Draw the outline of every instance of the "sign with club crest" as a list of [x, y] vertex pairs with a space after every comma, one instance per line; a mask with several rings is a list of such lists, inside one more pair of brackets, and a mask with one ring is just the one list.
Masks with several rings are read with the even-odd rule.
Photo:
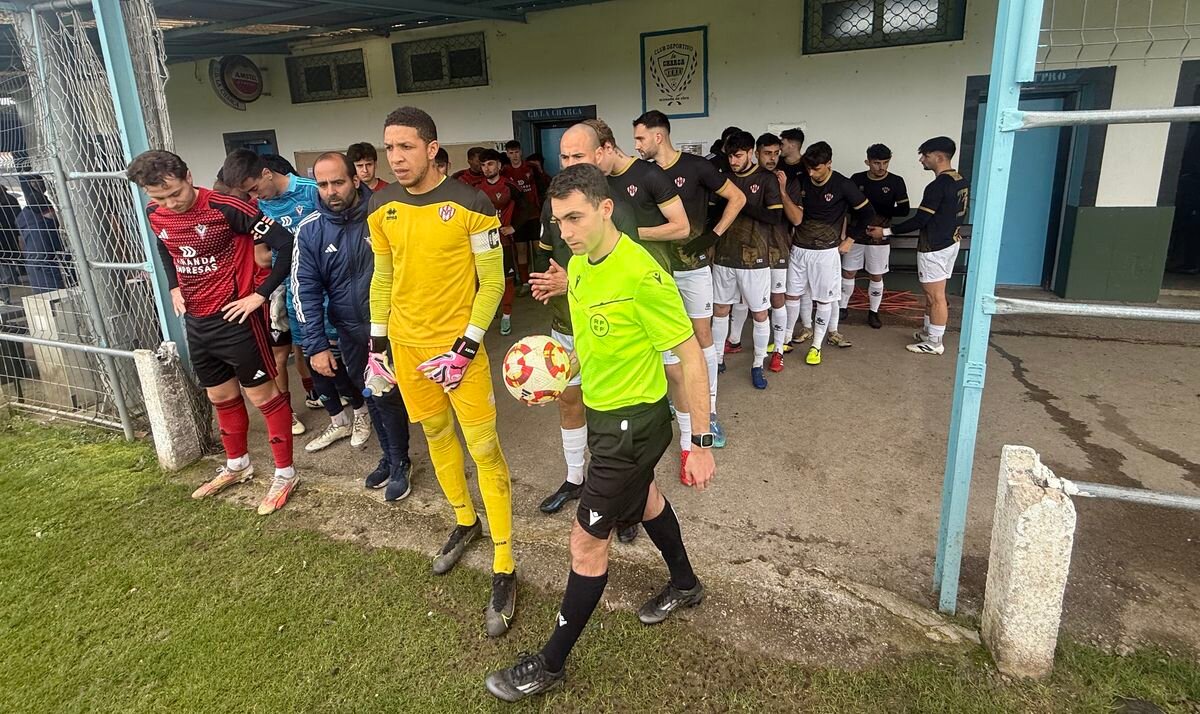
[[672, 118], [708, 117], [708, 85], [707, 28], [703, 26], [645, 33], [641, 34], [642, 83], [643, 111], [658, 110]]

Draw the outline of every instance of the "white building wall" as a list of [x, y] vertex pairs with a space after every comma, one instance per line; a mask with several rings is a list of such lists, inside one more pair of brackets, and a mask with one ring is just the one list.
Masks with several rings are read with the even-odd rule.
[[[254, 56], [268, 71], [270, 93], [241, 112], [223, 105], [208, 85], [207, 63], [173, 64], [167, 89], [177, 150], [191, 164], [198, 183], [209, 184], [222, 162], [224, 132], [275, 129], [282, 154], [344, 147], [356, 140], [381, 140], [383, 117], [394, 107], [411, 103], [432, 113], [444, 143], [462, 143], [511, 137], [513, 110], [596, 104], [600, 117], [608, 121], [627, 151], [632, 151], [630, 121], [641, 113], [639, 33], [696, 25], [709, 27], [710, 117], [674, 121], [675, 140], [712, 140], [729, 124], [760, 134], [770, 124], [803, 122], [810, 141], [826, 140], [834, 147], [836, 168], [848, 174], [861, 169], [865, 146], [880, 140], [897, 154], [892, 167], [914, 187], [929, 181], [916, 162], [915, 149], [924, 139], [941, 134], [960, 138], [966, 76], [988, 73], [997, 0], [969, 0], [964, 41], [802, 56], [802, 0], [763, 0], [753, 3], [617, 0], [593, 5], [530, 14], [528, 24], [475, 22], [401, 33], [340, 47], [320, 47], [311, 52], [363, 47], [372, 97], [347, 101], [291, 105], [283, 57]], [[391, 42], [485, 30], [491, 84], [486, 87], [397, 95], [392, 67]], [[1167, 131], [1166, 126], [1110, 128], [1098, 201], [1099, 205], [1155, 206]], [[1115, 80], [1113, 107], [1173, 105], [1180, 59], [1121, 61]]]

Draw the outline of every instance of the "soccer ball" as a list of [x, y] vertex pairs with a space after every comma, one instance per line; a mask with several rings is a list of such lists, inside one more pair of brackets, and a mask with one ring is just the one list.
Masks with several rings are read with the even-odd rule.
[[530, 405], [546, 404], [557, 399], [568, 384], [571, 368], [569, 355], [562, 345], [547, 335], [534, 335], [519, 340], [506, 353], [503, 363], [504, 381], [509, 391], [516, 399]]

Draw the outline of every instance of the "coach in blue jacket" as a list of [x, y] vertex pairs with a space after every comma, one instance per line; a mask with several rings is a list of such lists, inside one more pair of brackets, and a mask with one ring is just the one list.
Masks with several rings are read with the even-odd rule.
[[[314, 370], [336, 379], [341, 387], [349, 382], [356, 394], [362, 394], [370, 334], [369, 297], [374, 261], [366, 220], [370, 191], [357, 177], [354, 166], [343, 153], [331, 152], [320, 155], [313, 167], [320, 197], [318, 211], [306, 217], [299, 226], [296, 242], [297, 258], [294, 264], [299, 319], [303, 335], [302, 348]], [[409, 494], [408, 415], [397, 388], [380, 397], [368, 399], [368, 408], [384, 454], [376, 469], [366, 479], [367, 488], [387, 487], [386, 501], [400, 500]], [[339, 361], [323, 328], [326, 316], [338, 333]]]

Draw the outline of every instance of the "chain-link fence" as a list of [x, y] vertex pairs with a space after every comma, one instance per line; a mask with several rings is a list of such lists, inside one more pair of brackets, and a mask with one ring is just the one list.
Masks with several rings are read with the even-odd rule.
[[[147, 427], [132, 350], [157, 348], [166, 335], [156, 302], [153, 269], [142, 228], [143, 210], [123, 175], [126, 157], [105, 65], [89, 34], [97, 25], [86, 8], [10, 14], [3, 29], [13, 66], [0, 80], [0, 264], [0, 402], [133, 431]], [[150, 0], [121, 2], [148, 135], [152, 146], [169, 148], [172, 144], [165, 97], [166, 70], [161, 37]], [[194, 408], [199, 423], [208, 423], [207, 404], [197, 393]]]
[[805, 0], [804, 50], [806, 54], [887, 47], [963, 39], [966, 0]]

